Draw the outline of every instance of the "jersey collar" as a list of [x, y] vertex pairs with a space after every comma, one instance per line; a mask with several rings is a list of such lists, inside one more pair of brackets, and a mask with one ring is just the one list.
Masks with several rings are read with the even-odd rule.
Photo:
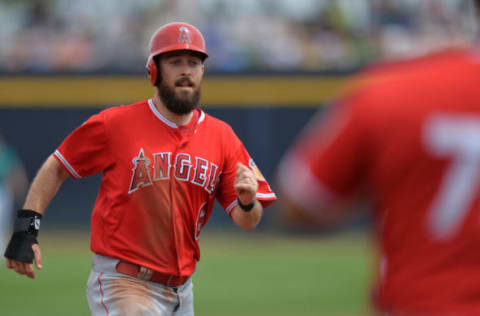
[[[178, 126], [177, 124], [169, 120], [160, 113], [154, 104], [152, 99], [148, 99], [148, 103], [151, 110], [157, 118], [170, 127], [177, 129], [182, 127], [183, 126]], [[197, 124], [202, 123], [205, 118], [205, 114], [202, 110], [197, 108], [199, 112], [199, 114]], [[186, 125], [188, 126], [192, 125], [193, 121]]]

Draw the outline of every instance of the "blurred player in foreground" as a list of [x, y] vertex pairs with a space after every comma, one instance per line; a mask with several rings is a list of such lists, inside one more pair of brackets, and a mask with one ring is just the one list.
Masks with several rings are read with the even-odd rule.
[[287, 201], [289, 218], [326, 225], [342, 219], [342, 204], [360, 194], [370, 198], [373, 208], [380, 254], [378, 286], [374, 292], [375, 303], [381, 315], [432, 316], [467, 316], [480, 315], [480, 167], [480, 53], [479, 46], [461, 49], [450, 49], [417, 59], [373, 68], [358, 77], [358, 87], [352, 90], [326, 115], [314, 120], [284, 158], [278, 173], [282, 191]]
[[42, 215], [61, 184], [69, 176], [76, 179], [102, 172], [101, 184], [91, 221], [91, 249], [94, 253], [92, 270], [88, 283], [87, 296], [92, 315], [193, 315], [193, 295], [191, 278], [200, 257], [199, 234], [209, 218], [216, 198], [237, 225], [247, 230], [252, 229], [259, 223], [264, 208], [272, 203], [276, 197], [239, 139], [227, 124], [206, 114], [198, 107], [204, 70], [204, 61], [208, 57], [203, 36], [194, 26], [184, 23], [170, 23], [158, 29], [151, 39], [147, 68], [151, 83], [156, 87], [153, 98], [126, 106], [113, 107], [94, 115], [69, 135], [43, 165], [32, 183], [23, 208], [19, 211], [14, 234], [5, 254], [7, 267], [34, 279], [32, 260], [41, 268], [40, 249], [36, 239]]
[[14, 208], [20, 201], [24, 199], [28, 186], [28, 181], [25, 169], [21, 160], [14, 149], [9, 145], [8, 145], [0, 133], [0, 251], [4, 251], [11, 231], [12, 221], [12, 216], [14, 213]]

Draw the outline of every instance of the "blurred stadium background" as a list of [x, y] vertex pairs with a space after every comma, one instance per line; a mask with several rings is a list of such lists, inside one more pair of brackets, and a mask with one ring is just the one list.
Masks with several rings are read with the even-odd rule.
[[[147, 98], [154, 92], [147, 81], [144, 67], [149, 37], [158, 26], [173, 21], [184, 21], [196, 25], [205, 36], [210, 57], [207, 61], [202, 103], [203, 110], [230, 123], [275, 189], [275, 170], [282, 155], [311, 116], [324, 108], [340, 94], [346, 80], [360, 68], [374, 61], [418, 56], [446, 46], [463, 45], [471, 40], [476, 28], [471, 4], [464, 0], [294, 0], [242, 0], [101, 0], [0, 0], [0, 131], [21, 156], [31, 180], [43, 161], [70, 131], [100, 109]], [[281, 205], [281, 200], [269, 210], [256, 232], [240, 233], [218, 206], [202, 235], [202, 259], [195, 277], [197, 314], [205, 315], [369, 315], [369, 286], [372, 280], [370, 264], [374, 259], [368, 237], [368, 217], [358, 217], [336, 234], [314, 233], [308, 227], [289, 229], [278, 223], [276, 212]], [[84, 293], [91, 256], [88, 249], [89, 218], [98, 187], [99, 176], [75, 181], [68, 179], [50, 206], [44, 221], [40, 240], [44, 251], [44, 269], [33, 283], [0, 267], [0, 315], [87, 315], [88, 311]]]

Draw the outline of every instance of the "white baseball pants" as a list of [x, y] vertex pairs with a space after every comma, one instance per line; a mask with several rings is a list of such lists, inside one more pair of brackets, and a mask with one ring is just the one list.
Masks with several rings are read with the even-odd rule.
[[127, 275], [116, 272], [117, 259], [94, 254], [92, 265], [92, 270], [87, 285], [87, 297], [92, 316], [194, 316], [193, 303], [193, 285], [191, 277], [186, 283], [179, 287], [171, 287], [158, 283], [143, 280]]

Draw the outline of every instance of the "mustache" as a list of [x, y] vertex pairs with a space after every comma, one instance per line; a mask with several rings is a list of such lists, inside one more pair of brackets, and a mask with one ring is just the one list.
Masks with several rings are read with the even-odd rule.
[[190, 86], [194, 86], [194, 84], [192, 80], [190, 78], [186, 77], [183, 77], [179, 79], [175, 82], [175, 85], [181, 85], [188, 84]]

